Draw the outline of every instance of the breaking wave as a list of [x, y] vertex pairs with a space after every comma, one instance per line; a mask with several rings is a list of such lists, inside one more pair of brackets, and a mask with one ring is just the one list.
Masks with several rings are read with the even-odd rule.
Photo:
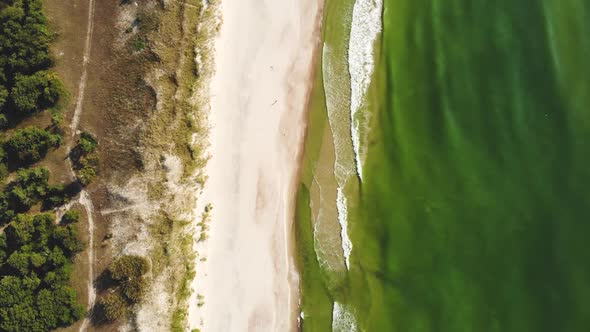
[[347, 202], [346, 197], [343, 193], [341, 187], [338, 187], [337, 192], [337, 206], [338, 220], [341, 227], [342, 249], [345, 260], [347, 271], [349, 268], [349, 259], [352, 249], [352, 243], [348, 235], [348, 219]]
[[338, 302], [334, 302], [332, 320], [332, 332], [356, 332], [357, 328], [355, 319], [352, 313], [342, 304]]
[[356, 165], [357, 173], [362, 182], [361, 134], [360, 136], [361, 120], [357, 114], [363, 105], [363, 101], [367, 90], [369, 86], [374, 68], [374, 45], [376, 37], [380, 33], [382, 26], [382, 12], [383, 4], [382, 0], [357, 0], [354, 4], [348, 54], [349, 60], [349, 70], [351, 81], [351, 96], [350, 109], [351, 133]]

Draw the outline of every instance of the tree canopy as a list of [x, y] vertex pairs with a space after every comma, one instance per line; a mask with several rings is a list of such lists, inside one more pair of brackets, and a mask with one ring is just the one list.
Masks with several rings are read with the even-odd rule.
[[71, 324], [80, 318], [84, 313], [83, 307], [77, 302], [74, 290], [68, 285], [71, 273], [72, 256], [83, 249], [73, 225], [63, 226], [55, 224], [53, 214], [40, 214], [36, 215], [18, 214], [0, 236], [0, 331], [44, 331]]
[[52, 39], [52, 35], [47, 25], [47, 20], [42, 11], [42, 0], [4, 0], [0, 9], [0, 70], [0, 124], [3, 128], [7, 122], [6, 114], [18, 119], [31, 115], [56, 105], [60, 97], [65, 91], [61, 82], [55, 73], [49, 70], [53, 63], [49, 51], [49, 43]]
[[62, 88], [61, 82], [56, 75], [56, 74], [50, 71], [40, 71], [30, 75], [24, 75], [18, 74], [15, 76], [14, 85], [10, 93], [10, 97], [13, 103], [14, 109], [13, 111], [22, 113], [18, 115], [28, 115], [33, 114], [47, 108], [54, 106], [57, 102], [60, 96]]
[[16, 180], [10, 183], [7, 188], [9, 205], [11, 207], [18, 212], [25, 212], [47, 195], [49, 172], [47, 169], [38, 167], [38, 168], [27, 169], [18, 171]]
[[33, 127], [29, 127], [17, 130], [4, 144], [4, 149], [6, 152], [9, 161], [16, 163], [18, 165], [28, 165], [39, 161], [44, 158], [48, 151], [52, 148], [58, 147], [61, 142], [61, 136], [57, 134], [53, 134], [46, 130]]
[[[68, 213], [64, 224], [56, 224], [52, 213], [24, 214], [42, 200], [47, 201], [53, 206], [65, 203], [73, 191], [64, 185], [49, 185], [49, 170], [40, 167], [28, 169], [23, 168], [42, 160], [49, 151], [61, 144], [61, 136], [51, 131], [32, 127], [17, 130], [0, 144], [0, 179], [2, 186], [0, 193], [0, 226], [6, 227], [0, 232], [0, 332], [38, 332], [51, 330], [69, 325], [80, 319], [85, 313], [84, 307], [79, 304], [74, 289], [69, 285], [72, 271], [72, 258], [84, 248], [76, 231], [77, 214]], [[64, 92], [62, 84], [56, 74], [50, 70], [52, 62], [49, 52], [49, 43], [52, 37], [42, 10], [42, 0], [0, 0], [0, 129], [15, 126], [24, 118], [56, 106]], [[5, 185], [5, 178], [16, 169], [11, 182]]]
[[0, 67], [6, 76], [5, 80], [10, 82], [17, 73], [26, 74], [32, 74], [37, 71], [49, 68], [52, 63], [49, 53], [49, 43], [51, 39], [51, 34], [48, 28], [46, 18], [42, 11], [42, 2], [39, 0], [7, 0], [8, 6], [4, 8], [0, 11], [0, 28], [2, 32], [0, 36]]

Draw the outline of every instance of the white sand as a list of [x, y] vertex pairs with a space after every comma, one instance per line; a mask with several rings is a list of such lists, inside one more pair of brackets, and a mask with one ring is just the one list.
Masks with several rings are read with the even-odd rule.
[[216, 45], [216, 63], [217, 71], [212, 83], [210, 152], [212, 156], [206, 170], [209, 177], [204, 193], [199, 199], [199, 208], [210, 202], [213, 208], [208, 241], [196, 245], [200, 257], [206, 257], [207, 262], [197, 261], [197, 276], [193, 285], [196, 293], [204, 296], [202, 307], [196, 306], [196, 297], [192, 297], [189, 317], [191, 328], [200, 328], [204, 331], [285, 331], [297, 329], [298, 279], [292, 255], [292, 239], [293, 206], [305, 127], [305, 112], [312, 80], [312, 57], [318, 45], [321, 6], [322, 0], [222, 0], [223, 24]]

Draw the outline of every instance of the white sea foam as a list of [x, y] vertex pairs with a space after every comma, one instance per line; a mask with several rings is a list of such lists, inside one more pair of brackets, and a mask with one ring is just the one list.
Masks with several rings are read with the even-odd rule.
[[357, 328], [356, 323], [354, 317], [350, 311], [342, 304], [338, 302], [334, 302], [333, 311], [332, 332], [356, 332]]
[[[332, 220], [326, 218], [325, 210], [329, 209], [329, 205], [325, 200], [324, 194], [325, 195], [319, 182], [314, 178], [314, 183], [318, 186], [319, 194], [319, 200], [317, 209], [318, 213], [314, 222], [314, 229], [313, 233], [314, 239], [314, 250], [321, 268], [327, 271], [339, 271], [345, 269], [342, 265], [342, 259], [343, 255], [339, 252], [340, 242], [340, 238], [338, 233], [332, 231], [331, 224]], [[313, 199], [310, 203], [310, 209], [314, 211], [314, 202]]]
[[[342, 249], [342, 253], [337, 255], [340, 261], [344, 258], [346, 268], [349, 269], [349, 256], [352, 249], [352, 245], [347, 233], [347, 203], [346, 198], [342, 191], [351, 177], [355, 174], [354, 167], [354, 155], [352, 149], [350, 138], [347, 133], [349, 129], [348, 118], [347, 112], [342, 112], [348, 108], [347, 101], [347, 95], [348, 87], [344, 88], [346, 81], [342, 79], [336, 68], [339, 66], [337, 55], [333, 53], [331, 48], [326, 42], [323, 47], [323, 60], [322, 67], [324, 79], [324, 88], [329, 124], [332, 135], [335, 150], [334, 171], [335, 178], [338, 185], [336, 204], [337, 215], [341, 230], [340, 238], [333, 238], [334, 244], [337, 241]], [[332, 252], [334, 259], [337, 254]]]
[[339, 185], [344, 186], [349, 177], [354, 174], [354, 158], [350, 140], [347, 134], [349, 125], [348, 122], [348, 115], [344, 110], [348, 108], [347, 97], [348, 99], [347, 91], [348, 87], [346, 81], [342, 79], [338, 69], [340, 67], [338, 55], [333, 52], [332, 48], [328, 43], [324, 43], [322, 61], [322, 69], [324, 80], [324, 88], [328, 120], [332, 135], [335, 150], [334, 173], [337, 181]]
[[[347, 200], [342, 190], [346, 185], [351, 177], [355, 175], [355, 165], [353, 147], [348, 133], [350, 129], [349, 117], [346, 111], [348, 107], [347, 97], [348, 85], [336, 68], [340, 66], [338, 56], [332, 52], [331, 47], [326, 43], [323, 48], [323, 60], [322, 67], [324, 78], [324, 87], [329, 124], [332, 134], [335, 149], [334, 174], [338, 185], [336, 201], [336, 210], [341, 232], [340, 233], [340, 238], [333, 240], [338, 241], [342, 251], [340, 259], [344, 258], [346, 269], [349, 269], [349, 258], [352, 248], [352, 243], [348, 237], [347, 228]], [[346, 90], [342, 88], [346, 86]]]
[[376, 37], [380, 33], [382, 24], [382, 10], [383, 4], [382, 0], [357, 0], [354, 4], [349, 45], [349, 70], [351, 81], [351, 99], [350, 108], [351, 132], [357, 172], [360, 179], [362, 180], [362, 170], [361, 141], [359, 129], [361, 125], [361, 121], [357, 114], [363, 105], [363, 101], [367, 90], [369, 86], [374, 67], [374, 45]]
[[347, 204], [346, 196], [344, 195], [341, 187], [338, 187], [337, 192], [337, 204], [338, 220], [340, 224], [341, 228], [341, 234], [342, 248], [346, 266], [347, 270], [349, 269], [349, 259], [352, 249], [352, 243], [348, 235], [347, 225], [348, 221], [348, 217]]

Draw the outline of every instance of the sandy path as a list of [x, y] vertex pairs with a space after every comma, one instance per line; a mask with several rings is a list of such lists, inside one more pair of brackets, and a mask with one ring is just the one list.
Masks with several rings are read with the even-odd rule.
[[294, 330], [296, 326], [298, 295], [297, 276], [291, 255], [293, 210], [297, 174], [305, 126], [305, 110], [312, 79], [312, 56], [319, 40], [319, 32], [321, 0], [222, 0], [223, 24], [216, 45], [216, 59], [217, 71], [212, 83], [211, 124], [211, 160], [207, 166], [208, 181], [204, 192], [199, 201], [199, 208], [210, 202], [213, 206], [209, 240], [196, 246], [200, 255], [205, 255], [207, 262], [197, 262], [197, 277], [193, 285], [196, 293], [204, 296], [204, 305], [197, 308], [195, 298], [191, 299], [190, 318], [191, 328], [199, 327], [204, 331], [283, 331]]
[[87, 69], [89, 61], [94, 26], [95, 0], [88, 0], [88, 19], [84, 51], [83, 55], [82, 74], [78, 86], [78, 90], [74, 113], [70, 126], [72, 137], [76, 135], [79, 126], [79, 122], [82, 111], [82, 107], [84, 99], [87, 80]]
[[[91, 49], [94, 26], [95, 0], [88, 0], [88, 19], [83, 57], [82, 72], [80, 80], [78, 84], [78, 91], [76, 100], [74, 113], [70, 124], [71, 136], [68, 142], [68, 152], [73, 147], [73, 140], [79, 129], [79, 123], [82, 112], [87, 80], [87, 72]], [[87, 217], [88, 229], [88, 246], [87, 250], [88, 268], [88, 302], [87, 306], [89, 313], [84, 319], [79, 331], [86, 331], [89, 325], [90, 318], [96, 297], [96, 291], [94, 287], [94, 223], [93, 216], [94, 210], [92, 202], [87, 192], [83, 189], [80, 193], [78, 201], [84, 208]], [[70, 174], [74, 180], [76, 176], [70, 158], [69, 160]]]

